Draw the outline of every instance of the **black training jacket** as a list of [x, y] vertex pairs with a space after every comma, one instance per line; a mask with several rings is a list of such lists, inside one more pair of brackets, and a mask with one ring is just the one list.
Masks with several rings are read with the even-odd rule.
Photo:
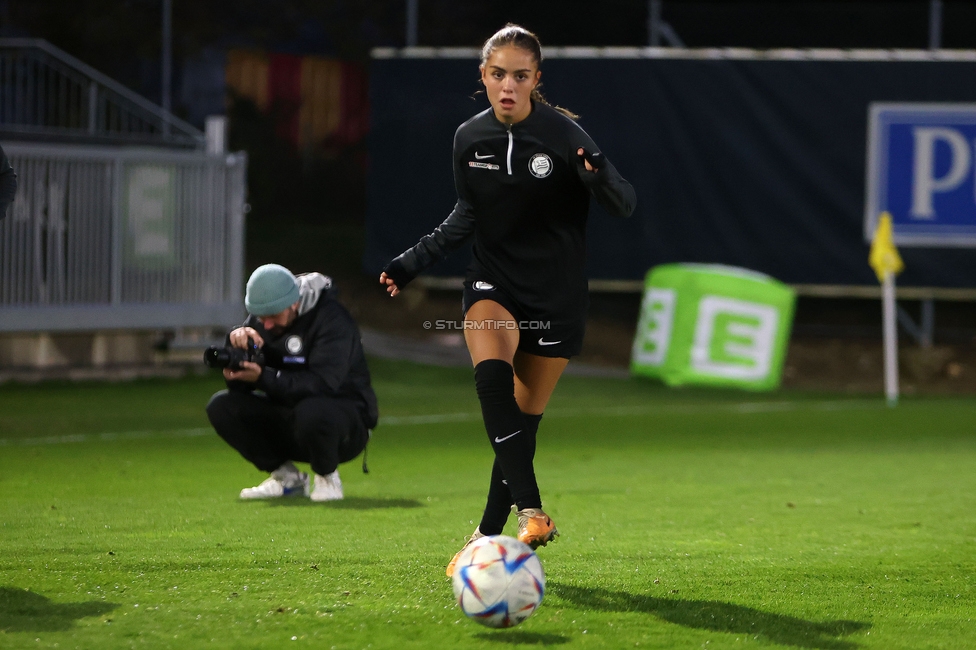
[[17, 186], [17, 178], [1, 146], [0, 149], [0, 220], [6, 215], [6, 211], [9, 205], [13, 202]]
[[610, 215], [628, 217], [637, 203], [633, 188], [604, 157], [596, 173], [586, 170], [576, 151], [581, 148], [594, 155], [600, 152], [588, 134], [573, 120], [548, 105], [534, 102], [530, 116], [511, 126], [498, 121], [490, 107], [459, 126], [454, 139], [454, 171], [458, 202], [449, 217], [436, 229], [395, 260], [394, 266], [401, 265], [408, 280], [446, 255], [474, 235], [473, 259], [467, 273], [467, 280], [483, 280], [498, 285], [520, 303], [529, 318], [542, 317], [558, 320], [587, 309], [587, 286], [585, 274], [585, 230], [591, 194]]
[[336, 300], [331, 278], [318, 273], [299, 275], [300, 289], [299, 315], [289, 328], [277, 336], [268, 333], [256, 317], [250, 315], [243, 324], [255, 329], [265, 341], [263, 351], [266, 358], [264, 371], [256, 384], [237, 381], [227, 382], [229, 388], [236, 390], [262, 390], [274, 401], [290, 407], [307, 397], [324, 395], [350, 399], [359, 403], [367, 428], [375, 427], [378, 419], [377, 399], [373, 391], [357, 325], [345, 307]]

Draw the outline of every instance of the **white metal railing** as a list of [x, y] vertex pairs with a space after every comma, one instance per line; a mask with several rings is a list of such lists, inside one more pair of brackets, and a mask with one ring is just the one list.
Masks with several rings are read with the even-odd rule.
[[[976, 62], [976, 50], [866, 49], [812, 48], [793, 48], [761, 49], [726, 47], [690, 48], [672, 47], [624, 47], [554, 46], [545, 48], [544, 54], [546, 59], [688, 59], [696, 60], [819, 61], [857, 62], [863, 61]], [[481, 54], [480, 48], [458, 47], [408, 47], [404, 48], [378, 47], [371, 50], [371, 58], [376, 59], [412, 58], [417, 59], [478, 59]]]
[[205, 139], [199, 130], [83, 62], [41, 39], [0, 38], [0, 131], [10, 136], [93, 143], [118, 143], [203, 148]]
[[246, 158], [245, 154], [215, 155], [170, 150], [4, 143], [4, 148], [18, 176], [18, 193], [5, 219], [0, 220], [0, 332], [88, 330], [110, 328], [170, 328], [226, 325], [242, 318]]

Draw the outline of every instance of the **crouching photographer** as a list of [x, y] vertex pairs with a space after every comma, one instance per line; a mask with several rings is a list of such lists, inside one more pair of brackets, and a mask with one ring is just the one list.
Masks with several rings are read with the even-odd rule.
[[[226, 348], [210, 348], [204, 357], [208, 365], [222, 368], [228, 388], [213, 395], [206, 408], [210, 422], [223, 439], [260, 470], [270, 473], [270, 477], [259, 485], [241, 490], [241, 499], [277, 498], [287, 496], [309, 496], [314, 501], [332, 501], [344, 498], [337, 465], [352, 460], [363, 452], [378, 416], [376, 396], [373, 392], [357, 325], [347, 310], [335, 298], [331, 279], [317, 272], [295, 276], [283, 266], [271, 264], [258, 267], [248, 280], [245, 303], [249, 316], [243, 326], [228, 333]], [[309, 475], [295, 467], [294, 462], [308, 462], [314, 474], [314, 485], [310, 487]]]

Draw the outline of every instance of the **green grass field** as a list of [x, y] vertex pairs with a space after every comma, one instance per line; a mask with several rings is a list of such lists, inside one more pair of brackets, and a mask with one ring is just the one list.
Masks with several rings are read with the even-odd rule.
[[542, 423], [537, 468], [546, 508], [563, 531], [560, 540], [539, 552], [549, 578], [545, 602], [535, 615], [515, 630], [488, 630], [462, 617], [442, 569], [481, 515], [490, 460], [470, 371], [371, 361], [383, 419], [370, 447], [368, 476], [355, 461], [342, 468], [347, 498], [337, 503], [238, 501], [238, 491], [265, 478], [208, 430], [202, 406], [221, 382], [215, 377], [127, 384], [0, 386], [0, 648], [535, 648], [545, 646], [593, 648], [973, 648], [976, 640], [976, 399], [913, 399], [887, 410], [880, 399], [781, 393], [769, 396], [700, 390], [673, 391], [645, 381], [564, 377]]

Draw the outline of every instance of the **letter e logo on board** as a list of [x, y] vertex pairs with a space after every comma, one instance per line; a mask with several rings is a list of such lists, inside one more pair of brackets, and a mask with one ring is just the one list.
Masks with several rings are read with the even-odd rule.
[[633, 358], [639, 363], [654, 366], [661, 366], [666, 360], [671, 341], [677, 292], [671, 289], [653, 288], [646, 291], [642, 302], [639, 322], [632, 352]]
[[719, 296], [709, 295], [700, 299], [693, 346], [691, 352], [691, 366], [697, 372], [723, 378], [747, 380], [761, 380], [769, 374], [775, 349], [775, 339], [779, 322], [779, 311], [772, 306]]

